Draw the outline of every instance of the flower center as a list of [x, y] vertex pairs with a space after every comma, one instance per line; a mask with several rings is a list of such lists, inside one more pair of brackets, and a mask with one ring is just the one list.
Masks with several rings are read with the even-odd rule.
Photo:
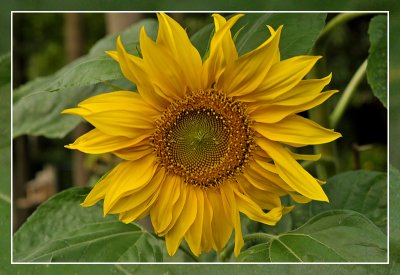
[[160, 120], [157, 121], [157, 128], [153, 137], [153, 146], [160, 162], [167, 170], [184, 178], [187, 183], [204, 187], [217, 186], [227, 178], [240, 171], [248, 160], [253, 144], [253, 134], [245, 109], [240, 102], [235, 101], [231, 98], [226, 97], [223, 93], [212, 90], [205, 91], [201, 90], [187, 95], [184, 99], [171, 104], [166, 110]]

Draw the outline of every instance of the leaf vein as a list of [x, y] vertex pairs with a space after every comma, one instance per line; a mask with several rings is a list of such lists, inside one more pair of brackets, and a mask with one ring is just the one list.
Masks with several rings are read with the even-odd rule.
[[283, 242], [279, 239], [279, 237], [275, 239], [279, 242], [290, 252], [301, 262], [303, 262], [301, 258], [289, 247]]

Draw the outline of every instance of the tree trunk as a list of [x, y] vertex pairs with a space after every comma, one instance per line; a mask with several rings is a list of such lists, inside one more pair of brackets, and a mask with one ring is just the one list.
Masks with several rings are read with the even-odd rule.
[[106, 16], [106, 29], [107, 33], [111, 34], [112, 33], [119, 32], [130, 26], [134, 23], [138, 21], [143, 18], [143, 14], [137, 13], [108, 13], [104, 16]]
[[[64, 41], [68, 62], [71, 62], [81, 56], [83, 53], [84, 36], [83, 31], [83, 18], [81, 14], [77, 13], [66, 13], [65, 16], [65, 27], [64, 31], [65, 43]], [[85, 186], [89, 179], [89, 174], [84, 166], [85, 154], [76, 150], [72, 150], [72, 165], [73, 181], [73, 185], [78, 186]], [[85, 123], [81, 123], [73, 130], [73, 138], [75, 139], [89, 131], [89, 126]]]

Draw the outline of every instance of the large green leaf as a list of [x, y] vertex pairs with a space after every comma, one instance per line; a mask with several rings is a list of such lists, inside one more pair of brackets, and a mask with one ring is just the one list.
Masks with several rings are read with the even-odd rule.
[[293, 231], [271, 238], [269, 242], [251, 247], [245, 251], [239, 256], [238, 260], [243, 261], [300, 262], [385, 262], [387, 254], [386, 241], [386, 237], [379, 228], [374, 225], [369, 219], [359, 213], [348, 210], [335, 210], [322, 213], [314, 217], [301, 227]]
[[203, 59], [204, 60], [208, 55], [209, 48], [211, 41], [212, 36], [214, 32], [214, 25], [213, 23], [205, 26], [198, 31], [194, 34], [192, 35], [190, 39], [192, 43], [196, 48], [199, 52]]
[[270, 35], [266, 25], [270, 25], [276, 30], [280, 25], [284, 25], [279, 46], [282, 60], [297, 55], [308, 54], [316, 41], [319, 34], [325, 25], [326, 13], [293, 13], [289, 14], [285, 13], [275, 13], [271, 14], [255, 13], [245, 15], [233, 28], [233, 34], [243, 28], [237, 35], [236, 46], [240, 55], [254, 49], [269, 37]]
[[20, 262], [40, 261], [45, 262], [49, 261], [60, 262], [89, 262], [93, 261], [100, 262], [122, 262], [162, 261], [162, 252], [158, 240], [152, 235], [134, 224], [124, 224], [120, 222], [113, 216], [102, 218], [102, 207], [98, 205], [88, 208], [84, 208], [79, 205], [89, 190], [85, 188], [72, 188], [60, 193], [39, 207], [23, 226], [14, 235], [14, 260]]
[[386, 108], [387, 104], [387, 38], [387, 17], [383, 15], [380, 15], [373, 18], [370, 23], [369, 29], [370, 45], [367, 69], [367, 78], [370, 85], [376, 97], [380, 98], [379, 99]]
[[347, 209], [359, 212], [365, 215], [386, 233], [387, 221], [387, 173], [359, 170], [361, 171], [352, 171], [340, 174], [331, 178], [326, 185], [326, 193], [330, 199], [330, 203], [314, 202], [316, 203], [311, 204], [311, 216], [328, 210], [339, 209]]
[[327, 180], [327, 182], [323, 187], [330, 201], [329, 203], [314, 201], [308, 204], [302, 205], [298, 205], [290, 214], [293, 219], [294, 226], [297, 227], [304, 223], [308, 219], [315, 215], [328, 210], [343, 209], [353, 210], [361, 213], [366, 216], [385, 232], [387, 223], [387, 173], [361, 170], [359, 171], [351, 171], [339, 174]]
[[78, 116], [61, 115], [62, 111], [67, 108], [76, 106], [81, 101], [89, 97], [99, 93], [112, 90], [110, 88], [100, 84], [94, 86], [75, 88], [71, 88], [64, 91], [50, 92], [42, 91], [24, 96], [14, 103], [13, 110], [13, 136], [17, 137], [24, 134], [35, 135], [42, 135], [51, 138], [62, 138], [76, 126], [81, 120]]

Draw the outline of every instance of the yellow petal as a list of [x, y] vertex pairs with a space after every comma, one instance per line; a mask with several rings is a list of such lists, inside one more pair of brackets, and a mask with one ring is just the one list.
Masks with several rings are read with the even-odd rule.
[[263, 177], [259, 174], [253, 170], [247, 169], [245, 173], [242, 175], [237, 176], [236, 180], [237, 180], [239, 184], [243, 186], [247, 186], [250, 185], [258, 190], [260, 190], [281, 195], [285, 195], [286, 191], [278, 186], [274, 183], [267, 179]]
[[281, 202], [279, 197], [278, 194], [260, 189], [251, 184], [247, 181], [239, 180], [239, 178], [237, 178], [238, 182], [243, 188], [245, 193], [256, 203], [263, 209], [272, 209], [281, 205]]
[[131, 160], [131, 161], [139, 159], [146, 155], [150, 154], [152, 153], [154, 149], [153, 148], [148, 140], [145, 140], [146, 144], [139, 143], [142, 145], [137, 145], [117, 150], [113, 152], [115, 155], [122, 159], [127, 160]]
[[118, 91], [116, 92], [106, 93], [92, 97], [80, 103], [77, 108], [68, 109], [63, 111], [63, 113], [80, 115], [102, 132], [109, 135], [123, 136], [131, 138], [136, 138], [153, 132], [154, 127], [154, 119], [160, 115], [160, 113], [144, 102], [138, 93], [123, 91]]
[[234, 224], [235, 232], [235, 242], [234, 253], [236, 257], [240, 254], [240, 251], [243, 246], [244, 246], [244, 242], [242, 234], [240, 218], [240, 216], [239, 212], [236, 213], [235, 226]]
[[278, 174], [277, 170], [274, 164], [269, 163], [256, 159], [251, 164], [252, 166], [247, 169], [243, 175], [251, 184], [260, 189], [263, 190], [275, 193], [281, 196], [285, 195], [287, 191], [293, 191], [293, 189], [284, 181], [282, 179]]
[[304, 146], [314, 144], [321, 144], [333, 141], [341, 136], [341, 134], [322, 127], [318, 124], [310, 120], [297, 115], [291, 115], [276, 123], [271, 124], [263, 123], [254, 123], [254, 129], [259, 133], [268, 139], [281, 142], [295, 146]]
[[211, 226], [213, 218], [213, 210], [207, 196], [207, 192], [203, 192], [204, 202], [203, 224], [202, 233], [203, 231], [201, 242], [201, 250], [205, 252], [207, 252], [211, 250], [213, 246], [214, 240], [213, 242], [212, 230]]
[[[222, 30], [224, 35], [223, 35], [220, 43], [220, 49], [222, 50], [222, 54], [225, 60], [225, 62], [232, 62], [238, 58], [238, 54], [233, 40], [231, 35], [230, 28], [237, 20], [243, 16], [242, 14], [234, 15], [233, 17], [229, 19], [229, 24], [227, 21], [224, 17], [218, 14], [213, 14], [214, 21], [215, 27], [215, 32], [218, 33]], [[214, 42], [213, 46], [215, 51], [215, 42], [217, 42], [217, 38], [219, 34], [215, 34], [217, 35], [216, 40], [211, 43], [213, 43]], [[224, 29], [224, 24], [228, 24], [229, 28], [225, 27]]]
[[232, 232], [233, 227], [231, 219], [228, 218], [225, 212], [221, 199], [221, 194], [219, 190], [207, 190], [207, 196], [213, 210], [213, 214], [211, 226], [211, 230], [213, 238], [213, 246], [215, 250], [219, 252], [224, 248], [230, 237]]
[[275, 98], [274, 97], [273, 102], [281, 102], [290, 99], [300, 98], [314, 96], [318, 95], [323, 89], [325, 86], [329, 84], [332, 78], [332, 73], [327, 76], [323, 78], [319, 79], [310, 79], [302, 80], [294, 87], [290, 90], [286, 92], [281, 94]]
[[[197, 213], [192, 213], [195, 218], [193, 223], [190, 228], [187, 232], [185, 238], [190, 248], [194, 255], [199, 256], [202, 251], [201, 249], [202, 247], [201, 245], [203, 232], [204, 212], [205, 207], [203, 190], [199, 189], [192, 188], [192, 192], [195, 194], [195, 198], [190, 200], [190, 204], [186, 207], [197, 208]], [[194, 203], [197, 202], [197, 205]]]
[[[140, 83], [140, 76], [144, 74], [138, 65], [140, 61], [139, 60], [139, 59], [127, 53], [124, 47], [120, 36], [118, 36], [116, 44], [116, 52], [109, 51], [105, 53], [109, 55], [120, 64], [120, 67], [122, 72], [125, 77], [126, 78], [135, 84]], [[133, 62], [135, 60], [138, 62]]]
[[256, 93], [248, 94], [250, 95], [240, 98], [244, 101], [255, 102], [262, 100], [263, 101], [271, 100], [287, 92], [297, 85], [312, 68], [315, 64], [321, 57], [319, 56], [297, 56], [285, 60], [278, 63], [271, 67], [268, 73], [267, 77], [264, 78], [262, 83], [258, 87]]
[[171, 220], [167, 223], [161, 223], [158, 232], [159, 235], [164, 235], [168, 233], [175, 225], [181, 214], [184, 208], [188, 206], [187, 203], [187, 199], [190, 194], [187, 194], [190, 190], [182, 180], [181, 180], [179, 184], [179, 196], [176, 202], [173, 207], [172, 212]]
[[159, 187], [148, 199], [134, 208], [131, 209], [125, 212], [120, 213], [119, 217], [121, 221], [128, 224], [134, 221], [139, 220], [150, 214], [149, 213], [151, 208], [156, 201], [158, 197], [160, 191]]
[[233, 189], [236, 183], [232, 182], [225, 182], [221, 187], [220, 185], [221, 198], [224, 209], [227, 216], [231, 221], [231, 222], [234, 227], [235, 223], [237, 210], [236, 202], [234, 194]]
[[311, 154], [313, 155], [307, 154], [299, 154], [289, 151], [290, 153], [294, 158], [294, 159], [299, 160], [313, 161], [317, 161], [321, 158], [321, 154]]
[[[181, 189], [185, 188], [187, 192], [182, 192], [181, 196], [188, 196], [185, 199], [185, 204], [182, 208], [181, 212], [173, 227], [170, 229], [166, 235], [166, 242], [167, 250], [169, 255], [174, 255], [187, 231], [194, 226], [195, 223], [199, 223], [198, 221], [202, 222], [202, 216], [203, 215], [199, 216], [199, 210], [202, 212], [202, 209], [199, 209], [198, 200], [198, 196], [196, 196], [196, 191], [190, 186], [183, 185]], [[191, 246], [191, 250], [194, 251]], [[196, 255], [200, 254], [200, 252], [197, 254]]]
[[253, 105], [249, 110], [249, 114], [254, 121], [265, 123], [274, 123], [278, 122], [284, 118], [291, 115], [311, 109], [319, 105], [325, 101], [329, 98], [334, 94], [338, 92], [337, 90], [332, 90], [316, 95], [305, 97], [300, 97], [278, 102], [269, 104], [264, 104], [262, 101], [258, 103]]
[[282, 27], [281, 25], [276, 32], [271, 31], [271, 37], [256, 49], [239, 57], [235, 62], [228, 64], [226, 69], [221, 76], [217, 86], [229, 96], [241, 96], [250, 94], [256, 90], [266, 77], [271, 66], [277, 51]]
[[134, 139], [121, 136], [114, 136], [103, 133], [97, 129], [94, 129], [78, 138], [73, 144], [66, 145], [65, 147], [71, 149], [76, 149], [83, 152], [91, 154], [100, 154], [114, 151], [129, 147], [134, 146], [143, 139], [147, 137], [144, 135], [140, 136]]
[[117, 42], [117, 51], [111, 51], [105, 52], [108, 54], [119, 63], [122, 71], [125, 77], [129, 80], [136, 84], [138, 90], [141, 95], [146, 102], [157, 110], [162, 111], [169, 104], [169, 100], [164, 97], [163, 94], [159, 94], [153, 87], [151, 79], [148, 74], [144, 69], [144, 63], [142, 59], [138, 57], [128, 54], [125, 49], [123, 45], [120, 37], [118, 37]]
[[237, 257], [240, 252], [241, 248], [243, 247], [244, 243], [242, 235], [240, 218], [239, 211], [239, 207], [237, 206], [237, 202], [235, 192], [237, 188], [235, 183], [229, 183], [229, 182], [224, 184], [224, 185], [220, 187], [221, 195], [222, 202], [228, 217], [231, 221], [235, 230], [235, 243], [234, 252]]
[[281, 178], [290, 186], [296, 191], [302, 195], [314, 200], [329, 201], [326, 195], [317, 181], [291, 156], [289, 152], [278, 143], [276, 142], [270, 141], [264, 138], [260, 138], [256, 140], [256, 143], [272, 157], [275, 163], [278, 172]]
[[301, 195], [295, 192], [289, 192], [290, 197], [296, 202], [299, 203], [307, 203], [311, 201], [311, 199]]
[[[334, 94], [338, 92], [338, 90], [331, 90], [329, 91], [314, 95], [313, 94], [309, 95], [306, 96], [306, 95], [288, 98], [284, 100], [279, 101], [275, 101], [274, 106], [285, 107], [290, 107], [299, 109], [301, 111], [309, 109], [324, 102], [325, 101]], [[298, 112], [300, 111], [295, 111]]]
[[238, 189], [234, 189], [238, 210], [248, 216], [250, 219], [270, 225], [275, 225], [280, 219], [282, 215], [282, 207], [280, 206], [274, 208], [267, 213], [264, 212], [259, 205], [258, 205], [252, 200]]
[[92, 206], [98, 202], [99, 200], [104, 199], [105, 195], [112, 184], [112, 182], [108, 180], [104, 180], [107, 178], [103, 178], [105, 179], [102, 179], [98, 182], [96, 184], [89, 193], [81, 204], [81, 206], [88, 207]]
[[160, 193], [157, 201], [155, 205], [151, 208], [150, 213], [151, 219], [155, 232], [158, 234], [163, 230], [172, 222], [173, 216], [174, 207], [180, 197], [182, 181], [180, 177], [173, 175], [167, 175], [162, 185]]
[[105, 180], [112, 182], [112, 184], [106, 194], [104, 200], [104, 214], [106, 215], [110, 210], [117, 202], [121, 198], [133, 193], [139, 189], [144, 187], [153, 177], [155, 173], [157, 167], [157, 163], [154, 154], [150, 154], [135, 161], [124, 161], [119, 164], [106, 176]]
[[159, 91], [163, 93], [166, 99], [170, 98], [176, 100], [184, 97], [188, 81], [183, 77], [184, 67], [174, 57], [165, 45], [159, 45], [149, 38], [145, 32], [144, 28], [142, 28], [140, 34], [140, 46], [143, 57], [144, 69], [151, 78], [153, 83], [151, 85], [159, 87]]
[[211, 87], [214, 83], [218, 82], [220, 76], [224, 70], [227, 63], [235, 61], [237, 58], [237, 53], [232, 39], [230, 30], [239, 18], [243, 16], [242, 13], [234, 16], [227, 21], [219, 15], [213, 15], [214, 19], [215, 27], [215, 32], [211, 40], [210, 47], [210, 52], [208, 57], [203, 66], [202, 77], [202, 88], [207, 89]]
[[[157, 44], [158, 44], [166, 48], [171, 54], [173, 58], [182, 70], [181, 78], [185, 80], [187, 86], [192, 91], [200, 89], [201, 87], [200, 77], [202, 68], [202, 61], [200, 55], [195, 47], [191, 43], [186, 32], [177, 22], [167, 15], [163, 13], [157, 14], [159, 22], [159, 26], [157, 40]], [[168, 69], [162, 66], [160, 66], [164, 69]]]
[[165, 174], [165, 170], [166, 169], [162, 168], [157, 171], [152, 179], [144, 187], [134, 191], [130, 194], [119, 199], [109, 211], [110, 214], [125, 212], [135, 208], [152, 198], [156, 192], [159, 192], [160, 186], [164, 180]]

